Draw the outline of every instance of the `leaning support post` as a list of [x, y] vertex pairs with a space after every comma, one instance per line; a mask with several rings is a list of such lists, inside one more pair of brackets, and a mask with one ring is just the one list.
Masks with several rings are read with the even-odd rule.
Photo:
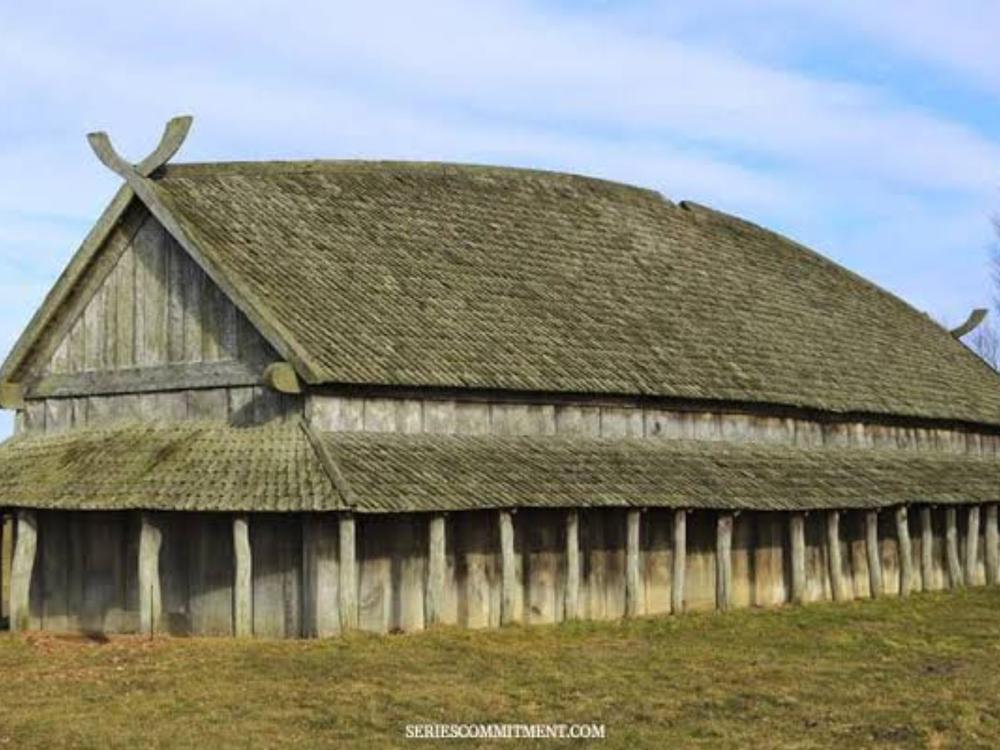
[[435, 514], [430, 518], [428, 534], [428, 556], [427, 583], [425, 607], [427, 626], [441, 623], [444, 606], [446, 563], [446, 518], [444, 514]]
[[801, 605], [805, 602], [806, 588], [805, 533], [805, 515], [801, 512], [794, 512], [789, 514], [789, 526], [791, 557], [791, 599], [793, 603]]
[[358, 566], [356, 552], [356, 525], [354, 515], [350, 513], [342, 513], [339, 518], [338, 525], [339, 547], [339, 603], [342, 632], [358, 628]]
[[829, 574], [830, 576], [832, 593], [834, 601], [847, 601], [849, 597], [842, 571], [842, 562], [839, 525], [840, 513], [836, 510], [832, 510], [827, 513], [827, 537], [828, 557], [830, 568]]
[[233, 634], [238, 637], [246, 637], [251, 635], [253, 630], [252, 596], [252, 556], [249, 532], [249, 520], [247, 515], [240, 514], [233, 517], [233, 542], [235, 565], [233, 596]]
[[640, 612], [639, 600], [640, 576], [639, 570], [640, 534], [640, 523], [641, 515], [639, 509], [628, 509], [626, 516], [626, 617], [636, 617]]
[[26, 509], [18, 509], [16, 516], [15, 542], [10, 582], [10, 627], [12, 631], [22, 631], [28, 629], [30, 618], [30, 586], [37, 548], [37, 518], [34, 510]]
[[579, 596], [581, 565], [581, 561], [579, 541], [579, 515], [577, 509], [569, 509], [566, 515], [565, 541], [566, 545], [566, 580], [565, 603], [565, 619], [570, 620], [579, 618]]
[[974, 585], [977, 565], [979, 533], [980, 529], [980, 510], [978, 505], [968, 506], [967, 515], [964, 579], [966, 585]]
[[733, 515], [729, 513], [720, 513], [717, 520], [716, 559], [716, 606], [719, 611], [728, 611], [732, 606], [732, 547]]
[[998, 505], [994, 503], [986, 506], [985, 513], [985, 523], [984, 538], [985, 544], [984, 555], [986, 578], [987, 585], [996, 585], [1000, 576], [998, 569], [1000, 562], [1000, 530], [998, 530]]
[[878, 510], [868, 510], [865, 515], [866, 525], [866, 546], [869, 575], [870, 596], [874, 599], [880, 597], [883, 592], [883, 580], [878, 538]]
[[957, 511], [955, 507], [948, 507], [945, 514], [946, 530], [945, 538], [946, 544], [946, 555], [949, 578], [949, 584], [951, 588], [961, 588], [963, 584], [962, 572], [959, 557]]
[[912, 555], [912, 545], [909, 531], [907, 506], [901, 506], [896, 509], [895, 517], [897, 533], [900, 577], [899, 586], [899, 596], [908, 596], [912, 589], [913, 570]]
[[159, 625], [162, 611], [162, 600], [159, 570], [159, 560], [162, 541], [162, 532], [152, 513], [142, 512], [140, 519], [140, 528], [138, 562], [139, 611], [140, 631], [143, 635], [153, 635]]
[[673, 516], [673, 550], [671, 596], [671, 610], [673, 614], [681, 614], [684, 609], [684, 596], [686, 565], [686, 511], [682, 509], [675, 509]]
[[921, 567], [922, 591], [931, 591], [933, 582], [933, 530], [931, 509], [928, 505], [920, 508], [921, 534]]
[[500, 510], [498, 515], [500, 536], [501, 554], [501, 624], [506, 625], [514, 622], [514, 612], [516, 580], [513, 519], [511, 510]]

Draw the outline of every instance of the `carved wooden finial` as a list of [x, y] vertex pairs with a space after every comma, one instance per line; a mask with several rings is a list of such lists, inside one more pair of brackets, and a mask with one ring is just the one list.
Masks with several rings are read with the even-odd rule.
[[167, 124], [158, 146], [143, 160], [133, 165], [120, 156], [114, 148], [106, 132], [95, 132], [87, 135], [87, 139], [98, 158], [104, 165], [128, 181], [136, 176], [145, 178], [162, 166], [178, 152], [186, 137], [194, 119], [190, 116], [179, 116], [171, 119]]
[[981, 324], [986, 317], [988, 313], [987, 309], [977, 308], [972, 311], [967, 319], [964, 323], [950, 331], [951, 335], [957, 339], [961, 338], [971, 332]]

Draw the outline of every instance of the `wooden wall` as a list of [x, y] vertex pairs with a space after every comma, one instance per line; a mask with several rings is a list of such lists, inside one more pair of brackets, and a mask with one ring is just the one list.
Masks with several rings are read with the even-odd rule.
[[[133, 633], [138, 629], [137, 555], [139, 518], [133, 513], [40, 511], [37, 555], [31, 591], [32, 628]], [[251, 514], [253, 634], [260, 637], [330, 636], [340, 632], [338, 516], [334, 514]], [[163, 534], [160, 568], [164, 612], [158, 630], [179, 635], [232, 635], [234, 563], [231, 514], [163, 513], [157, 515]], [[420, 630], [427, 626], [428, 516], [417, 514], [357, 516], [358, 628], [377, 633]], [[502, 574], [496, 511], [472, 511], [446, 515], [446, 571], [441, 622], [472, 628], [500, 626]], [[521, 510], [514, 514], [515, 582], [512, 621], [529, 624], [557, 623], [566, 618], [565, 510]], [[791, 596], [789, 513], [744, 511], [735, 517], [732, 543], [733, 606], [773, 607], [789, 603]], [[580, 564], [579, 617], [604, 621], [626, 616], [626, 511], [622, 509], [580, 509]], [[637, 615], [661, 615], [671, 612], [673, 513], [665, 508], [641, 513]], [[686, 610], [709, 610], [716, 607], [716, 511], [692, 511], [688, 514], [685, 595]], [[870, 597], [864, 512], [842, 512], [840, 530], [841, 573], [851, 597]], [[805, 602], [832, 600], [825, 512], [806, 515]], [[908, 515], [914, 565], [913, 591], [947, 588], [944, 508], [933, 508], [932, 575], [924, 581], [920, 565], [922, 537], [918, 511], [914, 507]], [[879, 550], [886, 596], [899, 592], [899, 551], [892, 509], [880, 512]], [[970, 586], [985, 583], [985, 534], [980, 528], [976, 566]], [[958, 509], [961, 561], [965, 560], [967, 507]]]
[[852, 422], [822, 423], [800, 419], [731, 413], [674, 411], [658, 408], [455, 400], [318, 395], [307, 396], [306, 413], [312, 424], [320, 430], [460, 434], [529, 435], [583, 435], [595, 437], [633, 437], [772, 442], [806, 446], [829, 445], [960, 452], [1000, 456], [1000, 436], [954, 430], [890, 426]]
[[120, 250], [120, 257], [100, 284], [95, 287], [93, 281], [85, 286], [91, 296], [76, 299], [75, 320], [41, 370], [45, 374], [63, 374], [96, 371], [109, 371], [181, 363], [240, 361], [264, 364], [276, 358], [270, 347], [245, 317], [153, 217], [147, 214], [140, 221], [138, 230]]

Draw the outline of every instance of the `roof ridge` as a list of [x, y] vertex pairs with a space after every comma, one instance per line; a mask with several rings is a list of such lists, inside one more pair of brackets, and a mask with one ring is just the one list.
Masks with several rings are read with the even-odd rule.
[[404, 170], [408, 172], [463, 176], [490, 175], [531, 178], [584, 184], [588, 186], [636, 193], [671, 204], [670, 200], [656, 190], [616, 180], [584, 174], [512, 165], [495, 165], [470, 162], [455, 162], [430, 160], [382, 159], [308, 159], [304, 160], [244, 160], [209, 162], [181, 162], [167, 164], [152, 175], [153, 179], [168, 179], [172, 177], [205, 176], [227, 172], [266, 174], [303, 174], [327, 171], [366, 174]]

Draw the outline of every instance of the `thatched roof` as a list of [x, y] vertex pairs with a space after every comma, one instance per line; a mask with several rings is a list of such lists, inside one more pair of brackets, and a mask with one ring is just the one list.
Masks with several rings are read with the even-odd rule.
[[12, 439], [0, 446], [0, 498], [9, 506], [76, 509], [163, 509], [217, 511], [309, 511], [354, 509], [369, 513], [511, 507], [670, 507], [771, 510], [876, 507], [915, 502], [954, 503], [1000, 501], [1000, 459], [927, 451], [833, 448], [656, 439], [410, 435], [387, 433], [330, 433], [309, 436], [300, 424], [237, 429], [214, 423], [137, 424]]
[[676, 205], [647, 190], [569, 175], [499, 168], [410, 163], [307, 162], [168, 165], [152, 180], [156, 195], [195, 248], [241, 290], [254, 319], [272, 324], [306, 381], [642, 395], [779, 404], [842, 412], [892, 414], [1000, 424], [1000, 378], [936, 323], [904, 302], [805, 248], [748, 222], [691, 204]]

